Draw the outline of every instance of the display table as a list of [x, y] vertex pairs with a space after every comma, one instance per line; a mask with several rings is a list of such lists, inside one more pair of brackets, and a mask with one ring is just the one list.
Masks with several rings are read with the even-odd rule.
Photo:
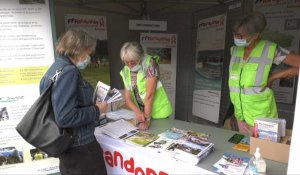
[[[187, 164], [181, 161], [177, 161], [174, 159], [163, 154], [150, 149], [131, 145], [120, 140], [116, 140], [104, 135], [98, 130], [96, 128], [95, 134], [96, 138], [103, 148], [105, 160], [106, 160], [108, 174], [129, 174], [131, 173], [136, 174], [155, 175], [178, 174], [214, 174], [212, 166], [215, 163], [221, 158], [224, 152], [228, 152], [242, 156], [251, 157], [250, 153], [236, 150], [232, 148], [233, 144], [226, 141], [235, 133], [234, 131], [217, 128], [198, 124], [185, 122], [171, 119], [164, 119], [162, 120], [152, 120], [149, 132], [156, 134], [163, 132], [172, 127], [174, 127], [185, 130], [190, 130], [204, 132], [210, 135], [209, 141], [215, 144], [215, 151], [210, 154], [209, 156], [202, 160], [200, 162], [197, 166]], [[267, 174], [280, 174], [282, 175], [287, 173], [287, 164], [277, 162], [269, 160], [266, 160], [267, 164]]]

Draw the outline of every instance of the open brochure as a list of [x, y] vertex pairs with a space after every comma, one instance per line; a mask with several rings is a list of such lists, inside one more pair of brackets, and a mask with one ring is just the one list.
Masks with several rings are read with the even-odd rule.
[[231, 153], [225, 152], [221, 159], [213, 165], [214, 171], [220, 173], [227, 175], [230, 174], [234, 175], [237, 174], [244, 174], [245, 171], [248, 165], [250, 158], [246, 157], [242, 157]]
[[95, 89], [94, 96], [94, 100], [101, 101], [101, 102], [106, 101], [104, 102], [111, 103], [120, 100], [122, 100], [122, 95], [119, 90], [115, 89], [117, 88], [110, 89], [112, 88], [108, 85], [100, 81], [99, 80]]
[[135, 145], [144, 147], [145, 146], [151, 143], [159, 138], [160, 137], [156, 135], [148, 132], [146, 131], [140, 131], [140, 132], [126, 139], [126, 141], [130, 143]]
[[129, 137], [138, 133], [139, 132], [138, 128], [134, 126], [134, 125], [127, 121], [122, 119], [115, 121], [107, 124], [102, 127], [101, 128], [102, 133], [106, 134], [107, 135], [116, 139], [125, 139]]
[[117, 109], [117, 110], [106, 113], [107, 118], [111, 120], [117, 120], [121, 119], [130, 120], [135, 118], [135, 113], [133, 111], [126, 109]]

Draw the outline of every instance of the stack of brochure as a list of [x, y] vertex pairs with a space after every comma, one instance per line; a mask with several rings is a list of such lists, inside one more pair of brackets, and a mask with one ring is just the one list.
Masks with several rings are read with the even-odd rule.
[[231, 153], [225, 152], [220, 160], [213, 165], [214, 171], [221, 174], [229, 175], [235, 175], [240, 174], [240, 175], [244, 174], [250, 160], [250, 158], [246, 157], [242, 157]]
[[115, 89], [117, 88], [110, 89], [112, 88], [108, 85], [100, 81], [98, 81], [97, 85], [94, 92], [94, 100], [103, 102], [104, 101], [108, 103], [111, 103], [117, 101], [122, 100], [122, 95], [119, 90]]
[[160, 138], [153, 142], [146, 147], [158, 150], [158, 152], [164, 152], [176, 159], [183, 161], [187, 163], [196, 165], [201, 160], [206, 157], [212, 152], [214, 151], [214, 144], [208, 141], [209, 134], [204, 133], [191, 131], [187, 131], [176, 128], [172, 128], [158, 135]]
[[286, 124], [286, 123], [285, 119], [275, 118], [256, 118], [254, 122], [254, 134], [257, 138], [269, 140], [275, 142], [280, 142], [281, 138], [285, 136]]

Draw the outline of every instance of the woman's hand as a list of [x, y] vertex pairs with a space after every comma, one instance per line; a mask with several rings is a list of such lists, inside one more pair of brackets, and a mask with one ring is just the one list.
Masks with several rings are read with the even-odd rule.
[[274, 78], [277, 78], [273, 75], [271, 75], [268, 80], [267, 87], [271, 88], [273, 84], [273, 83], [276, 79]]
[[148, 119], [143, 122], [138, 123], [138, 128], [142, 130], [147, 130], [149, 128], [150, 124], [150, 119]]
[[143, 112], [141, 111], [137, 111], [139, 112], [135, 112], [135, 116], [137, 121], [140, 122], [144, 122], [145, 121], [145, 117]]
[[108, 104], [105, 102], [98, 102], [97, 100], [96, 105], [99, 109], [101, 113], [106, 113]]

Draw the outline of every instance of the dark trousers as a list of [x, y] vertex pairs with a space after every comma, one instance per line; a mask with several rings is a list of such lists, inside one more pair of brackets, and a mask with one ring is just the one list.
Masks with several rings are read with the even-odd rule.
[[106, 168], [102, 152], [102, 150], [99, 143], [95, 140], [92, 143], [85, 145], [72, 148], [67, 151], [61, 156], [59, 158], [60, 162], [59, 167], [61, 175], [107, 175]]

